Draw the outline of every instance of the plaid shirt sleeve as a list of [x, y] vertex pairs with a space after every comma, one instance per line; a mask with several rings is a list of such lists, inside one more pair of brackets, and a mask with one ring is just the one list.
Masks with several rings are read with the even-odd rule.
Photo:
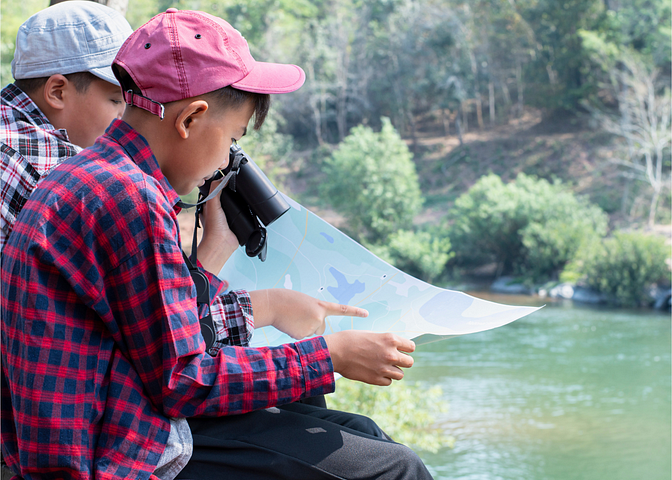
[[243, 290], [239, 290], [216, 296], [210, 308], [211, 315], [215, 325], [216, 331], [216, 339], [214, 345], [209, 349], [209, 353], [214, 356], [224, 346], [248, 346], [254, 331], [254, 324], [251, 301], [249, 294]]

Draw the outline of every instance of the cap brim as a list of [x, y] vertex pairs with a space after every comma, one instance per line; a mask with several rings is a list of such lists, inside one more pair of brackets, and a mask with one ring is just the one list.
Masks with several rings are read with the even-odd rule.
[[88, 70], [91, 73], [99, 78], [115, 85], [120, 86], [119, 82], [113, 73], [111, 66], [96, 68]]
[[295, 65], [260, 62], [256, 62], [252, 71], [246, 77], [230, 86], [240, 90], [257, 93], [268, 94], [275, 94], [292, 92], [300, 88], [305, 81], [305, 73], [301, 68]]

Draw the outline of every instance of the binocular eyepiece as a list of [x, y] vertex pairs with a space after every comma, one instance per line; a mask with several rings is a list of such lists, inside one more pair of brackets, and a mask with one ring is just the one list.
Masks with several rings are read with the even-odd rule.
[[[221, 192], [220, 199], [221, 205], [225, 213], [229, 227], [237, 237], [240, 246], [245, 246], [246, 254], [251, 257], [258, 256], [263, 262], [266, 257], [266, 230], [263, 226], [268, 226], [289, 210], [290, 206], [285, 199], [257, 165], [243, 150], [239, 145], [235, 144], [230, 147], [229, 164], [223, 172], [224, 176], [233, 170], [234, 174], [227, 185]], [[208, 195], [212, 181], [223, 179], [222, 172], [218, 172], [199, 188], [200, 198], [204, 198]]]

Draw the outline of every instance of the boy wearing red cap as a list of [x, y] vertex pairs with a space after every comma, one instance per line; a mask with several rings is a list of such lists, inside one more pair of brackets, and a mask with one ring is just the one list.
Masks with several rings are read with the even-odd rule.
[[[57, 478], [432, 478], [414, 452], [378, 434], [348, 427], [357, 417], [292, 402], [334, 391], [334, 374], [383, 386], [403, 377], [400, 367], [411, 367], [414, 343], [394, 335], [347, 331], [272, 348], [248, 348], [254, 327], [272, 325], [297, 339], [323, 332], [326, 315], [367, 316], [364, 310], [317, 300], [289, 289], [223, 293], [219, 279], [203, 270], [211, 285], [211, 314], [219, 330], [217, 343], [207, 354], [200, 330], [196, 289], [182, 255], [177, 221], [178, 199], [228, 163], [230, 145], [244, 135], [252, 115], [258, 129], [268, 110], [270, 93], [288, 93], [302, 86], [305, 75], [298, 66], [255, 62], [243, 37], [225, 21], [204, 13], [168, 9], [137, 30], [121, 48], [113, 66], [129, 108], [93, 146], [59, 166], [25, 204], [4, 254], [1, 285], [8, 298], [2, 309], [3, 372], [12, 395], [2, 402], [2, 444], [11, 466], [22, 473]], [[205, 228], [213, 244], [228, 230], [218, 199], [206, 203]], [[215, 272], [222, 266], [217, 254], [208, 263]]]

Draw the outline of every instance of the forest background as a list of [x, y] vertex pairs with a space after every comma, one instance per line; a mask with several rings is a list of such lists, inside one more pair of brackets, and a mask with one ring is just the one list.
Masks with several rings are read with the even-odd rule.
[[[489, 281], [503, 276], [533, 291], [545, 291], [562, 282], [587, 286], [609, 303], [630, 306], [651, 304], [650, 290], [669, 286], [670, 188], [670, 3], [664, 0], [337, 0], [99, 0], [123, 10], [134, 29], [168, 7], [203, 10], [227, 19], [247, 38], [256, 59], [300, 64], [307, 73], [306, 85], [295, 94], [275, 97], [272, 114], [263, 129], [240, 142], [281, 188], [400, 269], [442, 286], [477, 279]], [[2, 1], [0, 83], [12, 82], [10, 65], [17, 27], [31, 14], [47, 6], [47, 0]]]

